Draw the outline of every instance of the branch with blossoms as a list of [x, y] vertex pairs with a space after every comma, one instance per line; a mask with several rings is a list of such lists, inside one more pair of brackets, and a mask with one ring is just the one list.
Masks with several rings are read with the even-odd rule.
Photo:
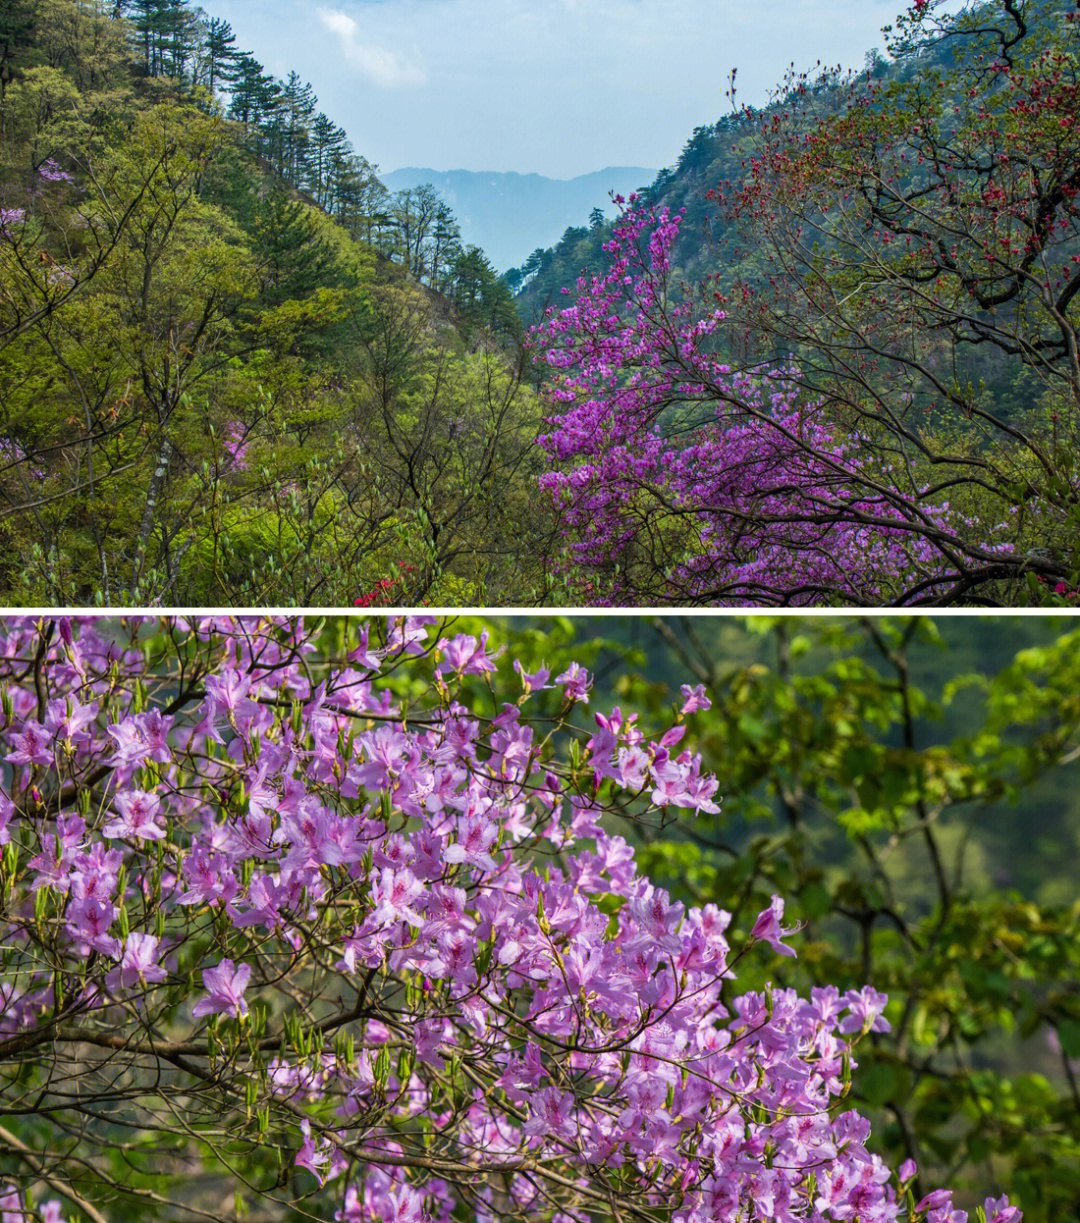
[[729, 328], [751, 337], [754, 352], [800, 353], [799, 385], [805, 397], [830, 402], [832, 418], [874, 440], [901, 476], [909, 465], [934, 492], [980, 505], [983, 528], [961, 527], [957, 560], [978, 580], [980, 559], [966, 545], [985, 545], [994, 534], [1015, 546], [988, 580], [1010, 570], [1051, 584], [1073, 584], [1079, 475], [1076, 459], [1080, 400], [1080, 125], [1076, 118], [1080, 95], [1080, 13], [1008, 0], [954, 6], [926, 0], [910, 7], [891, 33], [897, 68], [883, 74], [788, 76], [782, 99], [766, 112], [742, 112], [748, 132], [741, 181], [711, 193], [769, 276], [725, 286]]
[[[895, 64], [865, 73], [789, 74], [769, 107], [739, 112], [738, 179], [713, 187], [723, 245], [713, 254], [695, 237], [679, 239], [680, 217], [634, 199], [614, 231], [604, 272], [580, 280], [574, 305], [551, 312], [532, 336], [546, 374], [551, 471], [541, 481], [552, 494], [564, 544], [552, 563], [585, 602], [762, 605], [1013, 602], [1076, 583], [1080, 487], [1077, 408], [1080, 404], [1080, 74], [1080, 13], [1009, 0], [954, 5], [918, 0], [890, 32]], [[679, 258], [710, 268], [702, 285], [682, 285], [672, 271]]]
[[[892, 1171], [869, 1149], [870, 1123], [845, 1105], [860, 1040], [887, 1027], [884, 996], [872, 988], [733, 993], [736, 963], [760, 941], [794, 955], [779, 896], [733, 949], [729, 914], [713, 905], [686, 910], [639, 873], [625, 829], [718, 809], [717, 783], [685, 741], [685, 718], [703, 699], [694, 691], [663, 733], [646, 734], [632, 712], [588, 713], [591, 679], [582, 667], [511, 671], [483, 636], [442, 635], [432, 618], [350, 621], [336, 652], [304, 620], [224, 618], [189, 621], [7, 621], [0, 633], [0, 845], [0, 1101], [5, 1220], [99, 1219], [163, 1206], [171, 1217], [241, 1218], [257, 1199], [261, 1217], [416, 1223], [460, 1217], [566, 1223], [596, 1219], [748, 1223], [751, 1219], [965, 1222], [946, 1189], [912, 1200], [913, 1165]], [[1017, 1223], [1019, 1211], [1003, 1199], [986, 1199], [985, 1223]]]

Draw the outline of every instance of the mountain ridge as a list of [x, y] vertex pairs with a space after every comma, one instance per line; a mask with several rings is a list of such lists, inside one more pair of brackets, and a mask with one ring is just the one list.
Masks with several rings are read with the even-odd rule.
[[524, 260], [532, 251], [555, 244], [569, 226], [580, 224], [593, 208], [600, 208], [607, 217], [613, 214], [609, 193], [626, 194], [654, 181], [656, 169], [634, 166], [611, 166], [561, 180], [534, 172], [458, 170], [437, 171], [427, 167], [408, 166], [378, 175], [388, 190], [397, 191], [430, 185], [455, 212], [465, 242], [480, 246], [498, 269], [505, 270]]
[[636, 166], [607, 166], [597, 170], [567, 177], [545, 175], [535, 171], [522, 172], [516, 171], [472, 170], [462, 168], [453, 168], [441, 171], [430, 167], [404, 166], [380, 175], [384, 182], [389, 178], [407, 175], [431, 175], [439, 177], [464, 176], [475, 178], [487, 177], [507, 179], [543, 180], [548, 182], [568, 184], [612, 173], [643, 173], [655, 175], [658, 171], [652, 168]]

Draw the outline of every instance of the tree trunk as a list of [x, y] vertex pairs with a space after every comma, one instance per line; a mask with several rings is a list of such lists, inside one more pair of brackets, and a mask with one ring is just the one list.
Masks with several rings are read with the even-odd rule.
[[142, 576], [149, 538], [154, 524], [156, 507], [166, 480], [169, 466], [173, 453], [173, 447], [169, 438], [164, 438], [159, 448], [154, 470], [147, 493], [147, 498], [141, 522], [129, 591], [130, 598], [134, 600], [137, 588]]

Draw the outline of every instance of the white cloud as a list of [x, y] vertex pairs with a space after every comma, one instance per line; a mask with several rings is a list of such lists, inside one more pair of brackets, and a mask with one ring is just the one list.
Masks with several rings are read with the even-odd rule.
[[371, 84], [388, 89], [425, 84], [427, 77], [421, 63], [408, 61], [393, 50], [359, 41], [359, 24], [350, 16], [341, 10], [319, 7], [316, 12], [324, 28], [337, 37], [346, 60], [362, 74]]

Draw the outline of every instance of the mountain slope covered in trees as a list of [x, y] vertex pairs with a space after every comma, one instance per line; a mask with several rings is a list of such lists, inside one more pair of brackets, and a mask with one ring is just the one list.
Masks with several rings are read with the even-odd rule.
[[526, 513], [536, 459], [534, 397], [521, 389], [517, 316], [508, 292], [479, 248], [463, 246], [452, 213], [428, 190], [389, 193], [295, 73], [278, 81], [236, 46], [230, 27], [183, 0], [11, 0], [0, 15], [0, 597], [10, 603], [93, 604], [364, 603], [510, 599], [532, 581], [534, 516]]
[[[687, 139], [675, 164], [664, 168], [637, 192], [637, 205], [685, 214], [674, 253], [676, 271], [692, 284], [718, 272], [729, 286], [741, 277], [758, 282], [770, 275], [752, 226], [732, 206], [741, 185], [747, 181], [754, 158], [764, 146], [764, 134], [770, 126], [802, 115], [802, 124], [789, 124], [785, 134], [792, 150], [808, 125], [823, 114], [840, 114], [850, 102], [852, 84], [875, 84], [881, 88], [914, 84], [953, 71], [963, 59], [950, 22], [909, 43], [903, 34], [910, 24], [902, 17], [896, 25], [884, 27], [894, 53], [884, 57], [876, 48], [867, 52], [864, 70], [850, 74], [834, 68], [798, 74], [793, 68], [778, 84], [771, 101], [760, 107], [743, 106], [731, 91], [729, 111], [714, 121], [700, 124]], [[547, 306], [560, 304], [564, 289], [572, 289], [582, 272], [596, 273], [604, 264], [603, 244], [611, 239], [615, 218], [600, 224], [583, 210], [555, 244], [534, 250], [528, 259], [506, 273], [524, 320], [532, 323]], [[1057, 29], [1077, 7], [1075, 0], [1010, 0], [1005, 7], [1023, 15], [1025, 39]], [[962, 12], [987, 24], [986, 42], [976, 53], [986, 56], [1001, 29], [1007, 31], [1011, 18], [1002, 15], [1003, 0], [967, 0]], [[952, 80], [949, 104], [957, 104], [973, 81]], [[915, 3], [910, 11], [928, 13], [943, 5]]]
[[586, 597], [650, 603], [897, 601], [1008, 603], [1046, 597], [1073, 600], [1080, 584], [1080, 135], [1080, 9], [1051, 0], [974, 0], [961, 6], [916, 0], [887, 33], [888, 58], [873, 54], [859, 74], [828, 70], [789, 75], [766, 108], [743, 107], [695, 131], [676, 166], [662, 173], [619, 222], [582, 225], [505, 275], [527, 323], [553, 310], [540, 335], [554, 429], [546, 443], [555, 469], [545, 480], [562, 521], [562, 570]]
[[[429, 184], [390, 193], [294, 72], [279, 81], [189, 0], [13, 0], [0, 17], [0, 595], [10, 603], [335, 604], [1002, 604], [1074, 601], [1080, 578], [1080, 19], [1054, 0], [916, 1], [863, 73], [790, 76], [769, 108], [741, 110], [694, 135], [680, 160], [614, 229], [600, 215], [501, 278], [481, 249], [464, 243], [452, 210]], [[586, 268], [594, 275], [575, 306], [552, 313], [523, 347], [523, 328]]]

